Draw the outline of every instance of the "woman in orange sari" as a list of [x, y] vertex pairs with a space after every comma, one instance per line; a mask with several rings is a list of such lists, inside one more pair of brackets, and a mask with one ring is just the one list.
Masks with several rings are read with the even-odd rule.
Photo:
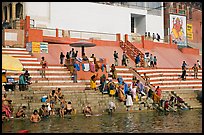
[[120, 101], [123, 102], [125, 101], [125, 96], [124, 91], [121, 84], [120, 86], [119, 84], [118, 91], [118, 96]]

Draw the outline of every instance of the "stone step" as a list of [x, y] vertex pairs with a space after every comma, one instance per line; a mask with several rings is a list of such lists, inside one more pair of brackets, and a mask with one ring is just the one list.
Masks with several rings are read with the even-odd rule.
[[[154, 77], [165, 76], [181, 76], [182, 72], [163, 72], [165, 73], [161, 72], [161, 73], [154, 72], [150, 73], [146, 73], [146, 76], [150, 77]], [[195, 72], [187, 72], [187, 75], [192, 75], [193, 77], [194, 73]], [[202, 75], [202, 72], [199, 72], [198, 75]], [[139, 74], [142, 76], [144, 76], [144, 74]]]
[[[29, 70], [32, 69], [37, 69], [35, 70], [40, 69], [43, 67], [40, 65], [36, 66], [38, 65], [24, 64], [23, 67]], [[62, 66], [54, 66], [48, 65], [48, 68], [44, 69], [46, 70], [50, 68], [51, 69], [68, 69], [66, 67]]]
[[176, 94], [197, 94], [197, 92], [201, 91], [199, 90], [195, 90], [187, 89], [189, 90], [185, 90], [175, 91]]
[[[70, 71], [66, 70], [62, 70], [60, 69], [59, 71], [53, 70], [46, 70], [46, 74], [55, 73], [66, 74], [70, 74]], [[7, 75], [12, 74], [21, 74], [26, 72], [24, 71], [14, 71], [8, 70], [6, 71]], [[30, 75], [40, 74], [39, 73], [39, 71], [35, 70], [29, 70]]]
[[[158, 69], [152, 68], [144, 68], [146, 69], [142, 68], [144, 69], [138, 68], [132, 68], [135, 70], [140, 73], [144, 74], [144, 73], [148, 74], [146, 73], [150, 73], [154, 72], [152, 73], [159, 72], [180, 72], [183, 70], [180, 68], [156, 68]], [[197, 70], [200, 72], [202, 72], [202, 69]], [[189, 71], [188, 69], [187, 72]]]
[[197, 79], [195, 80], [177, 80], [165, 81], [167, 80], [161, 81], [152, 81], [154, 82], [150, 81], [150, 84], [171, 84], [176, 83], [174, 84], [179, 83], [202, 83], [202, 80], [201, 79]]
[[29, 52], [22, 50], [14, 50], [16, 51], [10, 50], [2, 50], [2, 54], [29, 54]]
[[17, 51], [21, 50], [22, 51], [26, 51], [26, 48], [8, 48], [2, 47], [2, 51], [6, 51], [4, 50], [11, 51]]
[[170, 88], [172, 87], [166, 88], [162, 88], [162, 91], [172, 91], [172, 90], [176, 92], [178, 91], [187, 90], [202, 90], [202, 87], [198, 86], [200, 87], [189, 87], [175, 88]]
[[33, 64], [40, 65], [40, 62], [36, 60], [34, 61], [35, 60], [31, 61], [20, 60], [20, 62], [24, 65], [29, 64]]
[[21, 61], [38, 61], [38, 59], [34, 57], [24, 57], [16, 56], [18, 57], [14, 56], [16, 58], [20, 60]]
[[[133, 73], [117, 73], [117, 76], [124, 76], [128, 77], [128, 76], [132, 77], [133, 75]], [[112, 75], [112, 73], [108, 73], [111, 75]]]
[[172, 89], [176, 88], [180, 88], [180, 89], [184, 87], [193, 87], [197, 88], [198, 86], [198, 88], [202, 87], [202, 84], [176, 84], [174, 85], [159, 85], [160, 88], [172, 88]]
[[[46, 73], [45, 76], [46, 74], [46, 78], [71, 78], [71, 77], [68, 73], [67, 75], [62, 73]], [[42, 78], [41, 75], [34, 74], [36, 75], [31, 74], [30, 77], [33, 78]], [[19, 75], [15, 75], [9, 74], [7, 75], [13, 78], [18, 79], [19, 77]]]
[[[171, 80], [177, 80], [181, 79], [181, 78], [177, 76], [169, 77], [164, 76], [162, 77], [153, 77], [149, 78], [150, 82], [153, 80], [158, 80], [163, 81], [166, 80], [164, 81]], [[186, 77], [186, 80], [190, 80], [188, 79], [194, 80], [194, 77], [193, 76], [190, 76]], [[198, 76], [198, 79], [202, 79], [202, 76]]]
[[12, 56], [13, 57], [17, 57], [21, 56], [22, 57], [31, 57], [31, 55], [29, 54], [25, 54], [13, 53], [12, 54], [8, 53], [3, 53], [1, 54], [6, 54]]

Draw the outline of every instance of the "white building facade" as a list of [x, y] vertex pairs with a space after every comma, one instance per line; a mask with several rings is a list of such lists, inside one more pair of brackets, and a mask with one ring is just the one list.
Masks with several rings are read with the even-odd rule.
[[[113, 2], [109, 4], [100, 2], [101, 3], [91, 2], [21, 2], [23, 6], [23, 19], [26, 16], [31, 16], [29, 17], [35, 21], [34, 26], [36, 27], [57, 28], [67, 30], [73, 30], [94, 32], [105, 33], [109, 33], [113, 34], [120, 33], [123, 37], [124, 33], [129, 35], [133, 33], [137, 33], [139, 35], [144, 35], [145, 32], [156, 33], [158, 33], [163, 39], [164, 35], [164, 18], [163, 11], [162, 2], [125, 2], [122, 4], [118, 2]], [[157, 10], [157, 13], [154, 11]]]

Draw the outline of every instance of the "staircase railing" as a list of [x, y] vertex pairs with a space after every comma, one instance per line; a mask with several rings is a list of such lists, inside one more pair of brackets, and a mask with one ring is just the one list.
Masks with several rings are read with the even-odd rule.
[[141, 63], [141, 67], [144, 67], [144, 54], [131, 43], [128, 41], [126, 42], [120, 41], [120, 47], [124, 50], [122, 51], [126, 51], [126, 54], [134, 61], [135, 61], [135, 57], [140, 53]]

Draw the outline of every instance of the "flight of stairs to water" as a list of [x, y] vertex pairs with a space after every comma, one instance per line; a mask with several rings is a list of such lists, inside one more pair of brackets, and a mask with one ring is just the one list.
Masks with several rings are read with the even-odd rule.
[[[41, 103], [41, 97], [49, 94], [52, 90], [57, 88], [61, 88], [66, 100], [67, 101], [71, 101], [73, 105], [77, 110], [80, 114], [82, 111], [83, 105], [87, 105], [87, 103], [90, 103], [93, 109], [96, 113], [100, 113], [105, 111], [108, 106], [109, 101], [113, 99], [106, 94], [103, 95], [102, 93], [98, 91], [90, 90], [90, 80], [78, 80], [78, 83], [73, 83], [73, 80], [71, 80], [71, 76], [69, 72], [66, 67], [59, 65], [49, 65], [48, 61], [48, 69], [46, 69], [46, 78], [41, 78], [39, 69], [41, 68], [40, 61], [27, 52], [25, 48], [2, 48], [2, 54], [7, 54], [12, 56], [20, 60], [23, 65], [29, 72], [32, 78], [32, 83], [27, 91], [19, 91], [17, 90], [13, 92], [7, 92], [9, 98], [13, 100], [14, 112], [16, 112], [19, 106], [24, 105], [28, 108], [30, 113], [35, 109], [40, 108], [43, 103]], [[122, 76], [125, 82], [130, 83], [132, 79], [133, 74], [129, 70], [128, 68], [118, 66], [116, 68], [118, 72], [118, 76]], [[19, 79], [19, 75], [25, 71], [7, 71], [7, 76], [13, 77], [17, 82]], [[123, 102], [118, 102], [116, 98], [112, 100], [116, 103], [118, 113], [119, 112], [126, 111], [126, 107]], [[135, 110], [139, 110], [139, 104], [134, 104], [133, 109]], [[97, 80], [98, 86], [99, 84], [99, 80]], [[117, 82], [117, 79], [112, 81]], [[59, 108], [59, 103], [58, 106]], [[146, 108], [141, 108], [144, 109]]]
[[[50, 65], [48, 61], [48, 67], [46, 70], [46, 78], [41, 78], [40, 71], [41, 67], [40, 62], [41, 61], [37, 59], [27, 52], [25, 48], [2, 48], [2, 53], [4, 54], [8, 54], [20, 60], [23, 65], [24, 68], [28, 70], [32, 79], [32, 83], [29, 87], [33, 90], [37, 90], [46, 89], [49, 91], [56, 88], [57, 87], [61, 87], [62, 89], [67, 88], [71, 88], [86, 87], [85, 83], [88, 81], [77, 81], [80, 83], [76, 84], [73, 84], [73, 80], [71, 80], [71, 75], [67, 68], [59, 64], [51, 65]], [[7, 76], [9, 76], [13, 77], [16, 81], [19, 80], [19, 75], [22, 73], [24, 73], [24, 71], [7, 71]]]
[[194, 79], [193, 75], [193, 71], [191, 71], [187, 70], [187, 75], [188, 75], [186, 80], [181, 80], [180, 76], [181, 74], [181, 69], [179, 68], [135, 68], [134, 69], [140, 76], [144, 76], [144, 74], [145, 72], [147, 77], [148, 76], [150, 80], [149, 80], [151, 85], [156, 87], [159, 86], [163, 92], [173, 91], [176, 95], [180, 97], [188, 104], [190, 108], [202, 108], [202, 106], [200, 102], [197, 99], [198, 94], [196, 94], [200, 91], [202, 91], [202, 69], [199, 69], [198, 75], [198, 79]]
[[[133, 71], [130, 71], [128, 67], [122, 66], [116, 66], [117, 76], [118, 77], [122, 77], [125, 83], [126, 81], [127, 84], [131, 84], [132, 83], [132, 79], [134, 75], [132, 72]], [[107, 78], [113, 80], [114, 83], [118, 83], [117, 79], [112, 79], [112, 77]], [[109, 74], [112, 75], [112, 73]]]

